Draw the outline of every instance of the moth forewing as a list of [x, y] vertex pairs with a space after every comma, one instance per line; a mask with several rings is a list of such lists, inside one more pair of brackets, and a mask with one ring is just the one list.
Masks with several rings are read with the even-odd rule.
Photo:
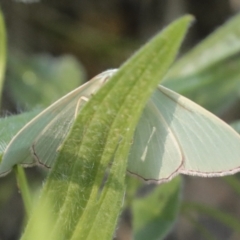
[[109, 70], [98, 75], [88, 82], [76, 89], [66, 95], [51, 105], [39, 114], [23, 127], [13, 138], [6, 147], [0, 166], [0, 176], [6, 174], [11, 171], [12, 167], [17, 164], [21, 164], [25, 166], [31, 166], [38, 164], [48, 167], [52, 166], [58, 154], [58, 150], [68, 133], [77, 115], [86, 101], [117, 71], [115, 70]]

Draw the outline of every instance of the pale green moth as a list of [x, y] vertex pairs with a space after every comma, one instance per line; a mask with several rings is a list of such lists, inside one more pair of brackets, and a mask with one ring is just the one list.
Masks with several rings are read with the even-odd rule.
[[[207, 177], [222, 176], [235, 173], [240, 171], [240, 136], [229, 126], [221, 120], [203, 108], [184, 97], [162, 86], [158, 86], [145, 108], [136, 129], [132, 145], [129, 156], [128, 167], [129, 172], [146, 180], [150, 180], [159, 182], [165, 182], [170, 180], [179, 173]], [[0, 175], [2, 176], [11, 171], [12, 167], [16, 164], [20, 164], [27, 166], [38, 164], [48, 167], [52, 166], [58, 154], [58, 150], [61, 146], [73, 123], [74, 119], [81, 109], [84, 104], [117, 70], [109, 70], [97, 76], [90, 81], [71, 92], [53, 104], [37, 116], [20, 130], [8, 145], [5, 151], [0, 167]], [[21, 140], [28, 139], [28, 142]]]

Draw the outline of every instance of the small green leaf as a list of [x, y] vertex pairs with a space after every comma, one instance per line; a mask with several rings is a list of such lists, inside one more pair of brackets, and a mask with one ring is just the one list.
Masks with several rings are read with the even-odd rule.
[[150, 194], [145, 197], [140, 198], [136, 198], [132, 203], [133, 217], [133, 232], [135, 240], [144, 240], [149, 239], [154, 240], [163, 239], [170, 230], [175, 222], [176, 217], [178, 213], [179, 207], [181, 187], [181, 181], [180, 177], [176, 177], [170, 182], [163, 185], [157, 186]]

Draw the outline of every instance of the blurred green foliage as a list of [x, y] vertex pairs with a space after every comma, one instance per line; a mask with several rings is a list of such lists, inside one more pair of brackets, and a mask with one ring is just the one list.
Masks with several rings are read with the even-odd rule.
[[[177, 62], [167, 76], [164, 85], [184, 95], [200, 104], [215, 113], [222, 114], [230, 108], [235, 103], [239, 100], [240, 92], [240, 73], [239, 68], [240, 64], [239, 51], [239, 28], [239, 15], [218, 31], [212, 35], [211, 40], [207, 40], [201, 44], [197, 49], [192, 51]], [[11, 70], [8, 77], [8, 86], [11, 91], [12, 98], [26, 109], [31, 110], [38, 106], [46, 106], [68, 92], [81, 84], [85, 79], [85, 74], [83, 68], [76, 61], [73, 57], [67, 56], [59, 58], [51, 57], [47, 55], [41, 56], [26, 57], [13, 55], [9, 60], [9, 69]], [[132, 208], [133, 220], [133, 234], [136, 240], [144, 239], [146, 233], [152, 239], [158, 239], [166, 234], [175, 222], [180, 200], [181, 182], [178, 177], [168, 184], [154, 188], [147, 196], [139, 198], [137, 194], [139, 184], [132, 183], [134, 187], [129, 186], [132, 192], [126, 200]], [[35, 115], [38, 110], [16, 116], [7, 117], [0, 119], [0, 132], [1, 136], [0, 145], [0, 155], [4, 150], [6, 145], [18, 130]], [[230, 215], [228, 219], [225, 213], [219, 212], [203, 206], [183, 202], [181, 209], [181, 213], [185, 215], [193, 211], [203, 214], [209, 215], [236, 230], [239, 225], [239, 221]], [[46, 217], [47, 211], [39, 209], [39, 214], [40, 218], [35, 219], [39, 225], [44, 224], [43, 229], [50, 230], [51, 222], [50, 217], [48, 222], [40, 222], [41, 215]], [[8, 199], [10, 188], [5, 185], [1, 185], [1, 191], [6, 194], [0, 194], [0, 203], [2, 204]], [[234, 177], [229, 177], [229, 182], [233, 189], [238, 187], [238, 179], [233, 183]], [[233, 126], [236, 130], [240, 131], [239, 122], [235, 122]], [[46, 238], [45, 233], [38, 232], [39, 239]], [[102, 54], [105, 48], [98, 47], [99, 54]], [[39, 230], [33, 230], [35, 234]], [[148, 234], [149, 230], [152, 235]], [[220, 47], [216, 50], [216, 46]]]
[[14, 101], [18, 102], [19, 106], [27, 110], [31, 110], [37, 106], [45, 107], [58, 99], [85, 82], [85, 76], [83, 68], [79, 62], [72, 56], [53, 57], [48, 55], [39, 55], [28, 57], [22, 55], [18, 56], [15, 54], [10, 56], [9, 61], [9, 69], [8, 84]]
[[240, 31], [239, 27], [240, 15], [238, 15], [228, 21], [195, 47], [179, 59], [173, 66], [169, 72], [163, 85], [191, 99], [213, 113], [221, 115], [239, 99], [240, 95], [240, 73], [239, 69], [240, 63], [240, 40], [239, 42]]
[[133, 234], [135, 240], [142, 240], [149, 239], [154, 240], [163, 239], [169, 232], [172, 228], [173, 224], [176, 220], [177, 215], [179, 210], [181, 190], [181, 181], [180, 177], [175, 177], [172, 181], [154, 189], [152, 193], [151, 192], [145, 196], [141, 196], [136, 198], [132, 201], [133, 225]]
[[0, 7], [0, 105], [1, 103], [1, 98], [2, 90], [3, 86], [4, 78], [6, 63], [6, 36], [5, 25], [3, 15]]

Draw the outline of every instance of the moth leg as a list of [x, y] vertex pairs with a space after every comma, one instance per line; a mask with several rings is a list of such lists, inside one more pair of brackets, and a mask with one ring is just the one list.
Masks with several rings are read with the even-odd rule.
[[77, 103], [74, 115], [75, 120], [77, 116], [80, 108], [82, 104], [88, 102], [89, 100], [90, 99], [84, 96], [80, 97], [80, 98]]
[[[77, 116], [80, 108], [83, 102], [85, 103], [89, 101], [89, 98], [84, 96], [82, 96], [78, 101], [76, 107], [74, 116], [75, 120]], [[103, 81], [101, 85], [102, 85], [107, 81], [109, 77], [106, 77]], [[91, 98], [95, 93], [96, 92], [92, 92], [90, 95]]]
[[[82, 105], [83, 104], [89, 101], [89, 98], [88, 98], [84, 96], [80, 97], [76, 105], [74, 116], [74, 119], [76, 119], [78, 115], [80, 109]], [[60, 152], [61, 148], [62, 148], [63, 144], [60, 144], [56, 150], [56, 152]]]

